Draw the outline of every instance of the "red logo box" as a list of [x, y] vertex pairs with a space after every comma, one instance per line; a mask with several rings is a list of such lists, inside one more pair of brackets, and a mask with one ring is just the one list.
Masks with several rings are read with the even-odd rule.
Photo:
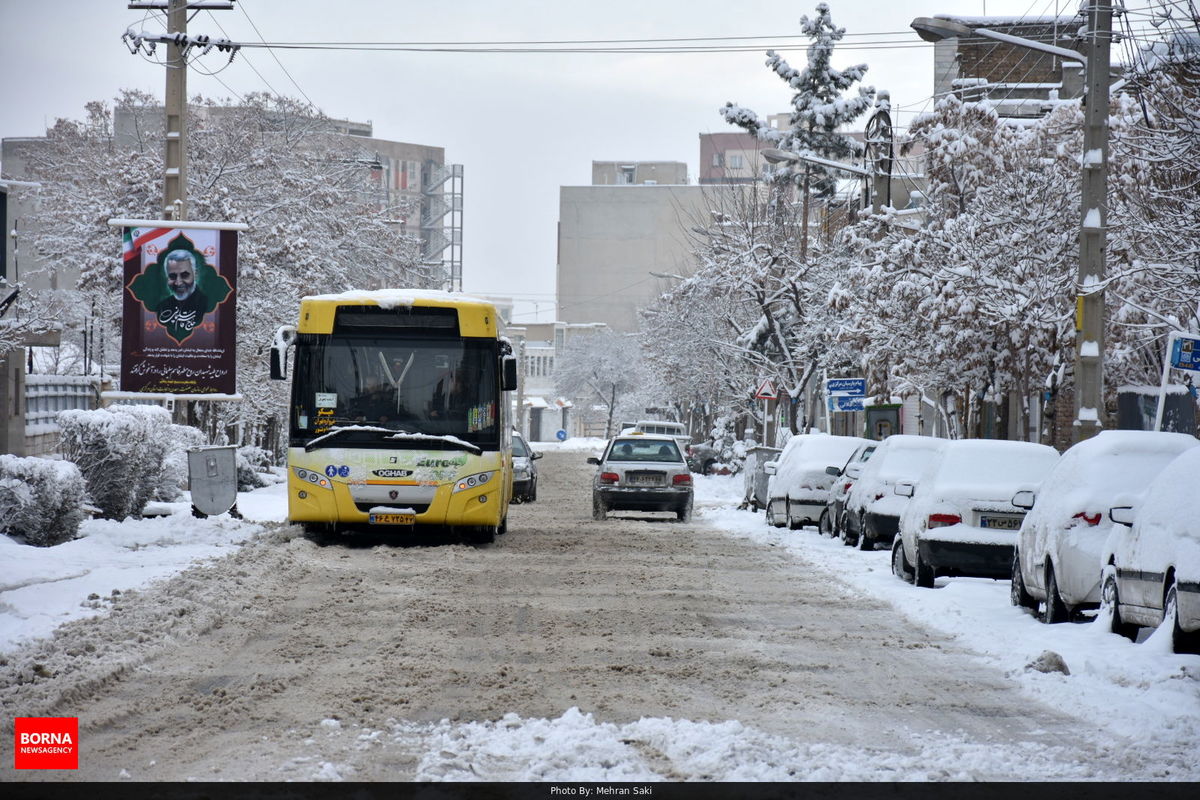
[[15, 718], [14, 769], [78, 769], [78, 718], [73, 717], [53, 718]]

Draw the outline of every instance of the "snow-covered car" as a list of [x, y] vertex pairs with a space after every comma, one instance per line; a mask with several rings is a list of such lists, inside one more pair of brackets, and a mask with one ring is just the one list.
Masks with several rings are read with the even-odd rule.
[[892, 488], [899, 481], [916, 481], [923, 470], [938, 454], [947, 441], [943, 438], [899, 434], [888, 437], [881, 442], [848, 492], [841, 521], [840, 535], [844, 544], [857, 546], [864, 550], [873, 550], [878, 542], [889, 543], [894, 539], [900, 516], [908, 502], [908, 498], [896, 495]]
[[605, 520], [609, 511], [672, 511], [682, 522], [690, 519], [693, 506], [693, 486], [692, 475], [675, 439], [665, 435], [645, 435], [635, 432], [610, 439], [601, 457], [589, 457], [587, 462], [598, 467], [593, 480], [593, 519]]
[[1082, 611], [1100, 606], [1100, 575], [1103, 564], [1102, 551], [1113, 524], [1106, 513], [1120, 495], [1140, 496], [1163, 469], [1181, 453], [1200, 444], [1194, 436], [1178, 433], [1142, 431], [1105, 431], [1068, 449], [1036, 492], [1019, 492], [1013, 499], [1014, 504], [1029, 510], [1020, 528], [1012, 569], [1011, 600], [1014, 605], [1034, 610], [1041, 604], [1040, 618], [1047, 623], [1067, 621]]
[[1017, 491], [1036, 489], [1059, 461], [1059, 453], [1049, 446], [1027, 442], [971, 439], [947, 442], [936, 459], [927, 466], [917, 482], [897, 482], [895, 492], [911, 499], [900, 518], [899, 535], [893, 543], [893, 573], [922, 587], [931, 588], [937, 575], [1009, 578], [1017, 534], [1026, 513], [1011, 502]]
[[1132, 506], [1116, 507], [1108, 511], [1114, 523], [1102, 555], [1102, 604], [1099, 619], [1109, 625], [1112, 631], [1134, 640], [1138, 628], [1170, 624], [1175, 652], [1200, 653], [1200, 517], [1196, 510], [1196, 485], [1200, 470], [1200, 447], [1193, 447], [1178, 456], [1156, 476], [1143, 497]]
[[803, 434], [792, 437], [775, 463], [774, 472], [768, 482], [767, 523], [779, 527], [785, 525], [794, 530], [807, 524], [816, 525], [825, 509], [834, 477], [826, 470], [839, 467], [857, 450], [869, 441], [860, 437], [820, 434]]
[[823, 535], [837, 537], [841, 535], [841, 528], [847, 496], [855, 481], [860, 475], [866, 463], [878, 447], [879, 442], [872, 440], [866, 440], [851, 455], [841, 467], [829, 467], [826, 472], [834, 478], [826, 502], [826, 506], [818, 522], [818, 528]]
[[538, 469], [535, 461], [541, 458], [542, 454], [532, 450], [526, 441], [519, 433], [513, 432], [512, 437], [513, 469], [513, 500], [520, 502], [532, 502], [536, 500], [537, 490]]

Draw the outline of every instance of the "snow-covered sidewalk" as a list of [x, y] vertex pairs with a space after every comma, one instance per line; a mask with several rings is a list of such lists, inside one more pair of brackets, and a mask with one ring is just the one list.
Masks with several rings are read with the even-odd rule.
[[286, 484], [280, 483], [256, 491], [239, 493], [238, 508], [245, 518], [241, 522], [226, 515], [198, 520], [190, 514], [190, 501], [152, 504], [148, 511], [165, 515], [119, 521], [96, 519], [83, 522], [78, 539], [48, 548], [26, 546], [0, 534], [0, 653], [25, 641], [50, 635], [56, 627], [70, 620], [107, 612], [114, 594], [144, 587], [157, 580], [167, 578], [204, 559], [223, 556], [264, 530], [258, 522], [286, 519]]
[[[821, 535], [813, 527], [797, 531], [767, 526], [763, 514], [736, 510], [743, 493], [742, 476], [697, 477], [698, 519], [734, 536], [747, 537], [766, 546], [787, 548], [806, 561], [837, 576], [865, 596], [885, 600], [914, 623], [951, 635], [990, 665], [1000, 668], [1026, 692], [1054, 708], [1065, 710], [1111, 733], [1145, 743], [1156, 742], [1200, 750], [1200, 656], [1173, 654], [1167, 629], [1144, 633], [1136, 645], [1091, 623], [1047, 625], [1009, 604], [1009, 582], [974, 578], [939, 578], [933, 590], [916, 588], [891, 574], [890, 550], [863, 552]], [[1061, 655], [1071, 674], [1043, 673], [1026, 667], [1047, 650]]]

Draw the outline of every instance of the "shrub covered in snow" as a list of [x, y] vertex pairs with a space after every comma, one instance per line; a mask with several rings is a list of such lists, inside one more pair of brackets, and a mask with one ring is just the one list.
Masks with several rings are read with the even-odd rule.
[[79, 469], [73, 463], [36, 458], [25, 458], [9, 455], [0, 455], [0, 532], [21, 538], [28, 543], [37, 546], [52, 546], [75, 538], [84, 514], [85, 483]]
[[128, 516], [139, 516], [146, 503], [154, 497], [163, 478], [164, 464], [174, 442], [169, 412], [158, 406], [127, 405], [89, 411], [73, 410], [58, 414], [64, 457], [78, 466], [86, 482], [88, 496], [104, 518], [123, 519]]
[[199, 429], [188, 426], [171, 424], [169, 430], [170, 443], [164, 458], [163, 468], [153, 499], [165, 502], [173, 502], [181, 499], [183, 491], [188, 486], [189, 472], [187, 451], [192, 448], [203, 446], [207, 443], [205, 435]]
[[273, 457], [271, 453], [263, 448], [252, 446], [244, 446], [237, 449], [237, 475], [238, 491], [249, 491], [270, 485], [270, 481], [262, 474], [268, 472], [273, 463]]

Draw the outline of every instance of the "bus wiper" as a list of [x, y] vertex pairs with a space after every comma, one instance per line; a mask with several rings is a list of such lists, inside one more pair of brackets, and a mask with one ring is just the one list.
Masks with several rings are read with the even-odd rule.
[[402, 440], [419, 442], [423, 441], [436, 442], [444, 446], [448, 445], [455, 449], [460, 449], [478, 454], [482, 452], [480, 447], [450, 435], [438, 435], [415, 432], [399, 431], [389, 428], [370, 425], [352, 425], [350, 426], [335, 426], [326, 433], [311, 440], [305, 446], [305, 452], [310, 452], [343, 434], [361, 432], [387, 434], [387, 438], [394, 440]]
[[390, 434], [396, 432], [392, 429], [383, 427], [367, 425], [353, 425], [349, 426], [334, 426], [327, 432], [309, 441], [305, 446], [305, 452], [311, 452], [318, 447], [319, 443], [324, 443], [346, 433], [363, 432], [372, 432]]
[[421, 433], [411, 433], [404, 431], [393, 432], [389, 438], [393, 440], [428, 441], [436, 441], [445, 445], [450, 445], [455, 448], [469, 451], [477, 454], [482, 452], [481, 448], [451, 435], [437, 435]]

